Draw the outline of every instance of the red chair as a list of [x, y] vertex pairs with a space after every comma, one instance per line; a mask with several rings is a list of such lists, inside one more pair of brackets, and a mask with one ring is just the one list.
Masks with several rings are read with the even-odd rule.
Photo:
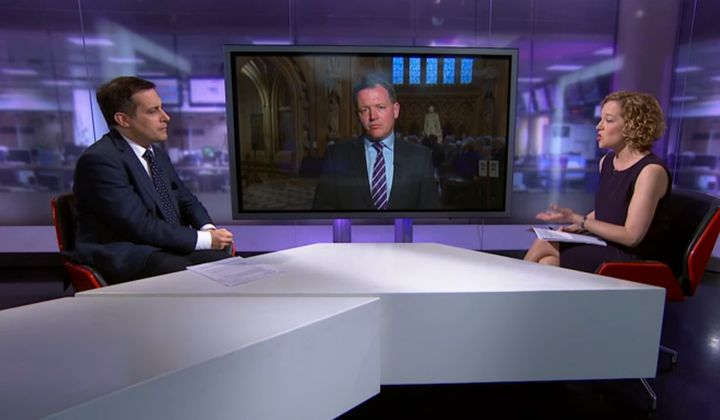
[[[678, 189], [673, 189], [669, 201], [673, 260], [668, 264], [655, 261], [621, 262], [605, 262], [597, 269], [596, 274], [609, 276], [665, 288], [667, 301], [681, 301], [694, 294], [704, 274], [706, 266], [720, 232], [720, 199], [700, 192]], [[656, 409], [657, 397], [645, 379], [640, 379], [651, 398], [651, 409]], [[672, 355], [672, 364], [677, 364], [677, 351], [660, 345], [660, 350]]]
[[65, 271], [73, 287], [75, 292], [107, 286], [107, 284], [100, 273], [92, 267], [74, 262], [66, 253], [74, 250], [75, 244], [75, 229], [76, 223], [75, 196], [71, 193], [67, 193], [51, 199], [51, 205], [52, 215], [59, 249], [63, 257], [63, 263]]
[[682, 301], [686, 296], [693, 296], [705, 272], [706, 266], [720, 232], [720, 199], [700, 192], [676, 189], [672, 191], [669, 202], [673, 258], [669, 265], [654, 261], [628, 262], [607, 262], [598, 267], [597, 274], [620, 278], [666, 288], [666, 299], [670, 301]]

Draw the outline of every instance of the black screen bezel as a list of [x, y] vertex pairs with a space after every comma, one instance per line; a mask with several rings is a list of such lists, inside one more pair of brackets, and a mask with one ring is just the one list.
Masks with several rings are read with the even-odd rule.
[[[276, 45], [224, 45], [224, 61], [228, 134], [228, 146], [232, 207], [232, 218], [236, 220], [263, 219], [385, 219], [410, 218], [435, 219], [464, 218], [506, 217], [510, 215], [516, 115], [518, 50], [513, 48], [443, 47], [384, 47], [338, 46]], [[445, 209], [425, 210], [380, 211], [376, 210], [291, 210], [283, 211], [242, 209], [242, 177], [240, 164], [242, 153], [239, 149], [238, 132], [237, 109], [236, 68], [235, 64], [237, 56], [278, 55], [282, 54], [293, 55], [401, 55], [440, 56], [445, 55], [475, 57], [491, 56], [495, 58], [507, 58], [510, 63], [510, 76], [508, 82], [507, 150], [505, 166], [506, 167], [503, 210], [472, 209], [452, 210]]]

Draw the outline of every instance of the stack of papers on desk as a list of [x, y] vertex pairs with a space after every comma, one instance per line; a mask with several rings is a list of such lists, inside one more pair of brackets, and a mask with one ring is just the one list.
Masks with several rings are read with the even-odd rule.
[[538, 238], [552, 242], [559, 242], [580, 243], [603, 246], [607, 246], [607, 243], [603, 240], [597, 237], [589, 235], [572, 233], [549, 229], [533, 227], [532, 229]]
[[277, 274], [282, 271], [277, 268], [267, 264], [256, 264], [248, 263], [241, 257], [233, 257], [217, 261], [187, 267], [187, 269], [207, 277], [220, 283], [226, 286], [234, 286], [267, 277]]

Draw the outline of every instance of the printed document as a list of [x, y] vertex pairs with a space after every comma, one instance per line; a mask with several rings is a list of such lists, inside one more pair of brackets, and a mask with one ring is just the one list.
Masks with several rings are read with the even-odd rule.
[[234, 257], [216, 261], [187, 267], [187, 269], [207, 277], [229, 287], [234, 286], [267, 277], [277, 274], [282, 271], [277, 268], [267, 264], [258, 264], [248, 263], [241, 257]]
[[544, 228], [533, 227], [532, 229], [538, 238], [553, 242], [561, 242], [580, 243], [603, 246], [607, 246], [607, 243], [603, 240], [597, 237], [589, 235], [565, 232]]

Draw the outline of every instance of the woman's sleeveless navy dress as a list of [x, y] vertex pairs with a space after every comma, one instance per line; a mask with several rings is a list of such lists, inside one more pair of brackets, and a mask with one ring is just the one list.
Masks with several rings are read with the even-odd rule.
[[624, 225], [636, 181], [643, 168], [650, 164], [660, 164], [668, 174], [668, 187], [666, 193], [659, 202], [652, 221], [647, 233], [638, 246], [631, 248], [609, 241], [607, 247], [581, 244], [560, 243], [560, 266], [587, 272], [594, 272], [605, 261], [655, 260], [665, 262], [669, 262], [669, 221], [667, 206], [671, 185], [670, 175], [662, 160], [652, 152], [624, 171], [615, 170], [613, 162], [614, 153], [610, 152], [605, 156], [600, 173], [600, 182], [595, 198], [595, 219], [618, 225]]

